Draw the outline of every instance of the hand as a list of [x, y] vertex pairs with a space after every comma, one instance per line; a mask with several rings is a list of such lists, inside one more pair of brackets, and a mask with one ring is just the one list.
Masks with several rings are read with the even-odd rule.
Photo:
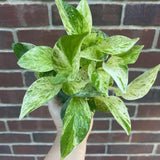
[[[59, 160], [61, 159], [60, 152], [60, 139], [62, 131], [62, 121], [60, 115], [61, 108], [63, 105], [58, 99], [58, 97], [54, 97], [48, 104], [48, 108], [51, 116], [54, 122], [57, 129], [57, 136], [52, 147], [48, 153], [45, 158], [45, 160]], [[86, 147], [87, 140], [91, 130], [93, 123], [93, 118], [92, 120], [89, 132], [88, 133], [86, 136], [86, 138], [74, 149], [73, 150], [64, 160], [84, 160], [85, 157]]]

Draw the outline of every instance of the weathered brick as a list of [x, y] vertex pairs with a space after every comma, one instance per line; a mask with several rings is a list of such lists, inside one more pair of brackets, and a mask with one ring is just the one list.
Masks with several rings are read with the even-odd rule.
[[29, 30], [19, 30], [17, 34], [18, 34], [18, 38], [20, 42], [21, 41], [32, 43], [36, 45], [41, 45], [45, 46], [44, 45], [48, 46], [53, 47], [57, 40], [62, 36], [66, 34], [64, 30], [31, 30], [27, 29]]
[[55, 133], [33, 133], [33, 140], [36, 142], [49, 142], [50, 143], [54, 141], [56, 137], [57, 134]]
[[25, 80], [25, 84], [26, 86], [30, 86], [36, 79], [35, 74], [34, 76], [34, 72], [32, 72], [28, 71], [24, 73]]
[[93, 122], [93, 126], [92, 130], [108, 130], [109, 128], [109, 121], [105, 120], [96, 120]]
[[136, 68], [134, 67], [145, 68], [151, 68], [159, 64], [160, 63], [159, 58], [160, 60], [160, 53], [158, 52], [142, 52], [139, 57], [135, 64], [129, 65], [129, 67], [133, 67]]
[[51, 117], [48, 110], [48, 106], [42, 106], [40, 107], [29, 114], [29, 117], [33, 117], [46, 118], [50, 118]]
[[123, 156], [112, 156], [109, 155], [105, 156], [86, 156], [86, 159], [84, 160], [127, 160], [127, 157]]
[[156, 152], [158, 154], [160, 154], [160, 145], [158, 145]]
[[159, 31], [159, 36], [157, 44], [157, 46], [155, 47], [160, 48], [160, 33]]
[[19, 116], [20, 112], [20, 106], [13, 106], [1, 107], [0, 105], [0, 118], [17, 118]]
[[160, 158], [160, 156], [155, 156], [157, 155], [151, 156], [147, 155], [149, 156], [145, 155], [147, 156], [140, 156], [130, 157], [130, 160], [159, 160]]
[[39, 26], [45, 26], [49, 25], [48, 10], [47, 5], [31, 4], [16, 4], [18, 5], [10, 4], [3, 4], [5, 5], [0, 5], [0, 26], [3, 27], [22, 27]]
[[3, 156], [0, 155], [0, 159], [3, 160], [23, 160], [21, 159], [26, 160], [34, 160], [34, 157], [30, 157], [20, 156], [5, 156], [1, 155]]
[[6, 133], [2, 133], [4, 134], [0, 133], [0, 143], [19, 143], [30, 142], [31, 140], [30, 139], [30, 135], [28, 134], [20, 134]]
[[[135, 131], [159, 131], [160, 129], [160, 121], [158, 120], [132, 120], [131, 122], [132, 126], [132, 130]], [[119, 124], [115, 121], [113, 121], [112, 126], [112, 130], [122, 130], [122, 129]]]
[[47, 130], [51, 131], [56, 130], [55, 125], [54, 126], [53, 121], [49, 120], [30, 120], [14, 121], [10, 121], [10, 120], [7, 122], [10, 130], [13, 131], [42, 131]]
[[14, 42], [12, 33], [8, 31], [2, 31], [1, 29], [0, 34], [0, 49], [11, 49], [11, 44]]
[[130, 144], [132, 145], [108, 145], [108, 154], [133, 154], [148, 153], [152, 153], [153, 147], [153, 145], [136, 145]]
[[92, 133], [89, 135], [88, 142], [91, 143], [111, 143], [124, 142], [128, 142], [129, 138], [129, 136], [128, 136], [124, 133]]
[[152, 46], [153, 41], [155, 33], [155, 30], [153, 29], [102, 29], [102, 31], [103, 31], [110, 36], [117, 35], [121, 35], [128, 36], [130, 38], [135, 38], [139, 37], [140, 38], [137, 44], [142, 45], [144, 45], [144, 49], [151, 48]]
[[0, 69], [19, 69], [19, 66], [17, 64], [17, 60], [18, 60], [15, 55], [11, 52], [1, 52], [0, 55]]
[[158, 105], [140, 105], [138, 108], [138, 112], [137, 116], [140, 117], [160, 117], [160, 106]]
[[160, 11], [160, 5], [158, 4], [139, 4], [129, 3], [131, 4], [127, 4], [125, 12], [124, 24], [127, 25], [136, 25], [151, 26], [155, 25], [156, 26], [160, 26], [160, 15], [159, 17]]
[[7, 154], [11, 154], [11, 151], [9, 146], [5, 145], [0, 145], [0, 153]]
[[86, 154], [100, 154], [100, 153], [104, 154], [105, 152], [105, 145], [88, 145], [86, 150]]
[[107, 4], [93, 4], [91, 5], [90, 6], [90, 7], [93, 19], [93, 25], [119, 25], [121, 20], [122, 5], [121, 7], [121, 5]]
[[48, 153], [49, 150], [51, 146], [47, 145], [17, 145], [19, 146], [13, 145], [13, 150], [15, 154], [44, 154]]
[[22, 87], [23, 86], [23, 82], [21, 73], [8, 73], [0, 72], [0, 87], [13, 87], [17, 86], [18, 87]]
[[6, 131], [5, 125], [3, 121], [0, 121], [0, 131]]
[[145, 143], [156, 143], [160, 142], [160, 134], [156, 133], [133, 133], [132, 136], [132, 141], [131, 139], [132, 142]]
[[18, 103], [22, 103], [23, 98], [25, 93], [25, 90], [0, 90], [0, 95], [1, 95], [0, 99], [1, 103], [12, 103], [13, 105], [13, 103], [17, 104]]

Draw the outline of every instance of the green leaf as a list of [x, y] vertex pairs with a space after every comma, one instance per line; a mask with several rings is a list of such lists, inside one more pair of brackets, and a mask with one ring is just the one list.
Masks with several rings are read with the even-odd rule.
[[24, 55], [26, 52], [35, 47], [35, 45], [30, 43], [24, 43], [21, 42], [17, 43], [12, 43], [12, 47], [14, 51], [14, 52], [18, 59], [20, 59], [22, 55]]
[[109, 36], [105, 33], [102, 31], [95, 28], [92, 28], [92, 32], [91, 30], [92, 33], [96, 33], [97, 36], [99, 37], [99, 36], [104, 39], [107, 39]]
[[73, 95], [81, 91], [85, 86], [87, 82], [83, 81], [78, 81], [80, 82], [74, 81], [70, 81], [72, 82], [67, 82], [63, 84], [62, 88], [64, 93], [71, 96], [72, 95]]
[[81, 0], [77, 7], [77, 10], [82, 14], [85, 19], [85, 20], [88, 24], [88, 31], [91, 32], [92, 26], [92, 17], [90, 9], [88, 4], [86, 0]]
[[104, 102], [104, 101], [103, 97], [99, 96], [91, 98], [90, 98], [88, 102], [91, 108], [98, 111], [106, 113], [110, 113], [110, 112], [107, 106]]
[[89, 130], [91, 122], [92, 116], [93, 115], [87, 102], [88, 101], [83, 98], [75, 97], [73, 97], [70, 102], [66, 110], [65, 115], [63, 121], [63, 129], [61, 137], [61, 158], [64, 159], [77, 145], [81, 143], [86, 136]]
[[55, 0], [60, 15], [65, 28], [67, 33], [70, 35], [77, 34], [86, 33], [84, 32], [89, 32], [88, 24], [82, 14], [75, 8], [71, 5], [66, 2], [65, 2], [62, 0]]
[[92, 84], [88, 83], [80, 92], [74, 95], [74, 96], [79, 97], [92, 97], [99, 96], [102, 94], [96, 90], [93, 86]]
[[53, 56], [52, 58], [53, 49], [49, 47], [45, 46], [39, 46], [35, 47], [26, 52], [23, 56], [19, 59], [18, 64], [20, 67], [34, 71], [39, 72], [45, 72], [50, 71], [54, 69], [53, 66]]
[[24, 97], [22, 106], [20, 116], [19, 118], [21, 119], [26, 115], [33, 111], [34, 110], [38, 108], [42, 105], [46, 103], [50, 100], [55, 96], [57, 95], [61, 88], [61, 84], [55, 84], [55, 85], [52, 83], [54, 79], [54, 77], [42, 77], [33, 83], [28, 89]]
[[104, 103], [106, 104], [109, 110], [117, 121], [122, 127], [126, 132], [129, 136], [131, 129], [131, 124], [130, 119], [127, 108], [126, 107], [122, 100], [120, 98], [113, 96], [108, 96], [110, 97], [106, 97], [104, 98], [103, 96]]
[[141, 98], [145, 96], [149, 91], [154, 83], [157, 76], [158, 72], [160, 68], [160, 65], [157, 65], [157, 66], [147, 71], [141, 75], [131, 82], [127, 88], [127, 90], [126, 94], [119, 93], [119, 95], [123, 97], [124, 99], [129, 100], [133, 100]]
[[127, 52], [121, 55], [117, 55], [119, 56], [123, 59], [126, 64], [132, 64], [136, 62], [141, 51], [144, 46], [136, 45], [134, 46]]
[[139, 39], [139, 38], [134, 39], [130, 39], [130, 38], [124, 36], [116, 35], [117, 36], [112, 36], [102, 41], [100, 41], [102, 42], [98, 44], [100, 45], [98, 45], [100, 49], [104, 52], [108, 54], [115, 55], [121, 54], [126, 52], [130, 50]]
[[116, 83], [123, 93], [127, 92], [126, 91], [126, 89], [128, 82], [128, 67], [124, 62], [122, 58], [116, 56], [112, 56], [107, 62], [108, 63], [103, 63], [103, 68], [106, 72], [110, 74]]
[[53, 49], [53, 66], [55, 71], [58, 72], [63, 72], [68, 73], [73, 71], [74, 68], [74, 71], [79, 68], [80, 55], [79, 55], [82, 42], [84, 38], [87, 34], [85, 33], [86, 34], [75, 35], [71, 35], [65, 36], [59, 39], [55, 45]]
[[100, 50], [96, 45], [94, 46], [88, 47], [82, 51], [81, 52], [81, 57], [83, 57], [83, 58], [95, 61], [103, 61], [108, 58], [107, 57], [107, 56], [104, 52], [100, 51]]
[[89, 74], [88, 72], [91, 81], [94, 87], [100, 92], [105, 95], [108, 95], [108, 88], [110, 83], [110, 79], [111, 79], [110, 75], [101, 68], [98, 68], [96, 71], [96, 65], [95, 63], [91, 63], [88, 68], [88, 70]]
[[44, 77], [53, 76], [57, 75], [56, 74], [56, 73], [53, 69], [52, 71], [44, 72], [35, 72], [34, 74], [37, 79]]

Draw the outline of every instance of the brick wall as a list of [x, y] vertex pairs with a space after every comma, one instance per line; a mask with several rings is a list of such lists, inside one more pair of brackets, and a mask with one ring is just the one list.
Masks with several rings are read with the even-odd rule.
[[[21, 41], [29, 42], [39, 45], [46, 45], [53, 46], [59, 37], [65, 34], [55, 4], [52, 0], [0, 0], [0, 160], [42, 160], [44, 156], [48, 151], [56, 135], [56, 130], [54, 125], [53, 125], [46, 106], [40, 108], [32, 113], [22, 121], [18, 121], [18, 117], [23, 96], [27, 88], [35, 79], [33, 73], [19, 68], [16, 64], [17, 60], [11, 49], [11, 43]], [[132, 122], [132, 131], [130, 136], [127, 136], [115, 121], [111, 115], [97, 112], [95, 115], [93, 130], [88, 140], [86, 160], [160, 160], [160, 73], [157, 80], [149, 93], [143, 99], [132, 102], [126, 102], [128, 107]], [[103, 0], [99, 1], [91, 0], [89, 2], [93, 16], [93, 24], [104, 31], [109, 35], [120, 34], [128, 36], [132, 38], [140, 37], [139, 44], [145, 44], [143, 52], [138, 60], [135, 64], [130, 66], [130, 81], [137, 76], [142, 73], [147, 69], [154, 66], [160, 62], [160, 3], [158, 0], [152, 1], [147, 0], [142, 2], [135, 0], [129, 2], [121, 0], [117, 1], [111, 1]], [[75, 0], [70, 3], [77, 3]]]

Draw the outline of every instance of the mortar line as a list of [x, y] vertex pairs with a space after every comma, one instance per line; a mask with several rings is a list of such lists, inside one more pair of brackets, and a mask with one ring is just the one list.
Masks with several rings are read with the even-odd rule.
[[122, 7], [121, 20], [120, 25], [122, 28], [123, 24], [125, 15], [125, 12], [126, 4], [123, 4]]
[[155, 34], [152, 45], [152, 49], [156, 49], [157, 43], [158, 43], [159, 33], [159, 29], [156, 29]]

